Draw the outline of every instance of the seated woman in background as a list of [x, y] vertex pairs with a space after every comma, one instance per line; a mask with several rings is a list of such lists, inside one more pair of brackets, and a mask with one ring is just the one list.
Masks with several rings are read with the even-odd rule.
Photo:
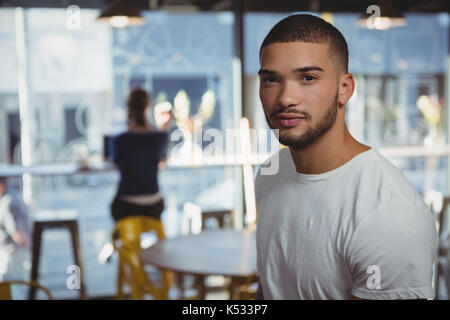
[[136, 88], [130, 92], [127, 102], [128, 110], [128, 130], [113, 139], [113, 160], [120, 172], [121, 177], [116, 195], [111, 205], [112, 218], [117, 221], [128, 216], [148, 216], [159, 220], [164, 207], [164, 201], [159, 191], [158, 178], [158, 170], [167, 157], [168, 139], [168, 131], [173, 117], [171, 111], [166, 112], [160, 128], [153, 128], [147, 119], [146, 113], [151, 103], [151, 97], [144, 89]]

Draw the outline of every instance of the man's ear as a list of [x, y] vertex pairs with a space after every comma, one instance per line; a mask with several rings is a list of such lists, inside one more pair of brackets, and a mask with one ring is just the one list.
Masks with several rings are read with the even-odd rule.
[[354, 92], [355, 86], [355, 84], [353, 76], [351, 73], [345, 73], [340, 77], [338, 95], [338, 100], [340, 105], [345, 105], [352, 96]]

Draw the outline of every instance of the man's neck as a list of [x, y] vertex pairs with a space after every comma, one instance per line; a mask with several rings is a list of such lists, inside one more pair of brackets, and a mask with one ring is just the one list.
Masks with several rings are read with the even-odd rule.
[[334, 130], [329, 131], [315, 142], [304, 149], [298, 150], [289, 149], [294, 162], [297, 172], [307, 174], [318, 174], [327, 172], [337, 168], [343, 165], [357, 155], [370, 149], [371, 148], [360, 143], [354, 139], [345, 126], [345, 129], [340, 131]]

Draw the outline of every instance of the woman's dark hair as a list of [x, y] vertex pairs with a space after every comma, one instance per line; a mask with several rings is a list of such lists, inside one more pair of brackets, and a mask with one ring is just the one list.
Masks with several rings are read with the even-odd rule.
[[144, 90], [138, 87], [132, 89], [129, 95], [127, 100], [128, 112], [128, 123], [129, 125], [133, 124], [139, 126], [148, 126], [148, 121], [145, 112], [147, 107], [150, 103], [151, 98], [149, 94]]

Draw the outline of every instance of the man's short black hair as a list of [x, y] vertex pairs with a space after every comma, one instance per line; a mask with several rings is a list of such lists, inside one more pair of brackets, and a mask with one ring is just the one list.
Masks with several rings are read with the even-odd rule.
[[296, 14], [285, 18], [277, 23], [270, 31], [265, 38], [261, 46], [260, 51], [266, 46], [274, 43], [293, 42], [301, 42], [321, 44], [328, 44], [329, 46], [330, 55], [335, 58], [336, 66], [336, 70], [342, 70], [347, 73], [348, 71], [348, 48], [346, 40], [339, 30], [334, 27], [333, 25], [318, 17], [307, 14]]

